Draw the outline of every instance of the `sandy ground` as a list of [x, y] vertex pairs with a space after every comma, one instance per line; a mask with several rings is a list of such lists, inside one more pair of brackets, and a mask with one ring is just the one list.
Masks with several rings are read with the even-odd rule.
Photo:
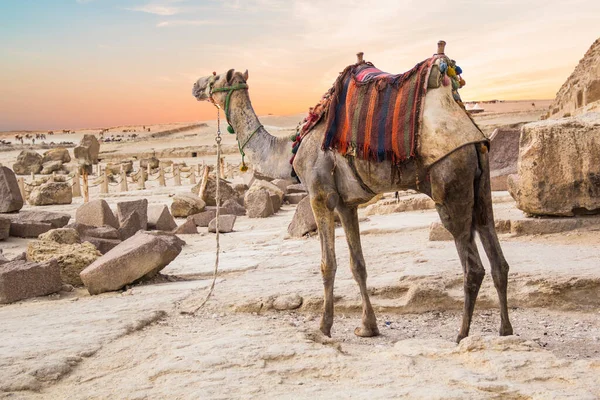
[[[595, 399], [600, 397], [600, 231], [597, 227], [560, 234], [537, 236], [500, 235], [503, 248], [510, 267], [509, 300], [515, 336], [498, 338], [499, 319], [496, 296], [488, 269], [476, 308], [471, 335], [458, 346], [454, 342], [460, 323], [462, 304], [462, 273], [453, 242], [428, 242], [428, 226], [439, 219], [434, 210], [367, 216], [364, 208], [360, 212], [362, 240], [369, 273], [369, 288], [382, 335], [376, 338], [358, 338], [352, 333], [360, 321], [360, 294], [348, 268], [348, 251], [342, 228], [335, 229], [338, 267], [336, 283], [336, 316], [331, 339], [317, 332], [322, 299], [319, 240], [315, 237], [292, 239], [286, 234], [296, 206], [285, 205], [275, 216], [265, 219], [238, 218], [234, 232], [221, 236], [221, 264], [215, 292], [207, 305], [194, 316], [181, 314], [199, 304], [205, 298], [214, 266], [215, 237], [202, 229], [199, 235], [180, 235], [187, 243], [180, 255], [163, 271], [167, 278], [92, 297], [83, 288], [0, 307], [0, 399], [209, 399], [255, 398], [260, 399], [402, 398], [441, 399], [539, 399], [556, 398]], [[110, 194], [101, 196], [93, 187], [91, 198], [104, 197], [113, 208], [119, 200], [145, 198], [151, 203], [170, 204], [173, 193], [190, 191], [191, 185], [159, 187], [152, 180], [147, 189], [118, 193], [112, 185]], [[210, 122], [195, 136], [187, 136], [195, 131], [177, 133], [174, 138], [105, 145], [101, 149], [128, 152], [134, 147], [211, 144], [215, 123]], [[285, 136], [302, 116], [271, 117], [260, 118], [273, 133]], [[496, 195], [495, 214], [498, 219], [524, 218], [503, 192]], [[12, 238], [0, 243], [0, 247], [9, 258], [23, 252], [29, 240]], [[303, 299], [299, 309], [277, 311], [274, 306], [292, 296]], [[37, 208], [74, 213], [83, 200], [77, 197], [72, 205]], [[0, 162], [9, 163], [18, 152], [0, 152]], [[514, 117], [510, 109], [506, 115], [495, 114], [494, 123]]]

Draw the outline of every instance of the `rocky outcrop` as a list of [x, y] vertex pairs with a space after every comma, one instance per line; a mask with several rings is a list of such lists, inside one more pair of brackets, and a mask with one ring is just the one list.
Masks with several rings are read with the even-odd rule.
[[90, 294], [97, 294], [117, 290], [146, 276], [153, 276], [174, 260], [181, 251], [185, 242], [173, 234], [150, 232], [140, 232], [131, 238], [123, 242], [101, 257], [79, 274]]
[[179, 194], [173, 197], [173, 202], [171, 205], [171, 214], [175, 217], [183, 217], [183, 218], [202, 212], [205, 208], [205, 202], [196, 195], [192, 194]]
[[31, 150], [24, 150], [17, 156], [17, 162], [13, 166], [13, 170], [15, 174], [22, 175], [27, 175], [32, 173], [36, 174], [41, 171], [43, 162], [42, 161], [43, 157], [35, 151]]
[[24, 203], [18, 184], [16, 177], [13, 171], [6, 167], [0, 165], [0, 213], [6, 213], [18, 211], [22, 208]]
[[70, 184], [61, 182], [50, 182], [37, 187], [32, 190], [28, 200], [29, 204], [38, 206], [47, 205], [72, 204], [72, 190]]
[[22, 261], [11, 261], [0, 265], [0, 304], [10, 303], [28, 298], [47, 295], [60, 291], [62, 284], [59, 267], [56, 261], [52, 260], [43, 264], [32, 262]]
[[102, 199], [98, 199], [82, 205], [77, 210], [75, 219], [77, 223], [98, 227], [106, 225], [110, 226], [116, 229], [120, 226], [117, 219], [106, 201]]
[[597, 39], [583, 57], [573, 72], [559, 90], [554, 101], [550, 107], [549, 118], [560, 118], [582, 114], [591, 110], [591, 108], [595, 108], [600, 112], [600, 39]]
[[517, 173], [517, 165], [519, 150], [520, 129], [504, 129], [498, 128], [490, 135], [490, 144], [489, 159], [491, 183], [491, 189], [494, 191], [503, 191], [507, 190], [508, 186], [507, 180], [509, 175]]
[[517, 203], [517, 207], [529, 214], [542, 215], [571, 216], [577, 214], [596, 213], [600, 211], [600, 113], [590, 113], [578, 117], [537, 122], [523, 126], [521, 134], [518, 167], [518, 175], [511, 175], [508, 180], [509, 191]]

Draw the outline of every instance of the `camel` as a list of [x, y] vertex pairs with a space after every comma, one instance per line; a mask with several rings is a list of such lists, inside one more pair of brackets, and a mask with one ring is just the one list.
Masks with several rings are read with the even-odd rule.
[[[424, 166], [421, 157], [416, 157], [398, 167], [387, 161], [373, 162], [345, 156], [334, 150], [322, 150], [322, 144], [326, 129], [325, 122], [321, 120], [303, 140], [293, 162], [293, 167], [301, 182], [306, 186], [317, 225], [321, 248], [321, 269], [324, 286], [324, 305], [319, 330], [330, 338], [334, 315], [334, 283], [336, 272], [334, 209], [338, 213], [346, 236], [350, 254], [350, 265], [353, 276], [359, 287], [362, 300], [362, 324], [354, 330], [359, 337], [371, 337], [379, 334], [376, 318], [369, 296], [366, 265], [361, 245], [357, 207], [380, 193], [411, 189], [424, 193], [433, 199], [442, 223], [453, 235], [463, 270], [464, 290], [464, 305], [462, 322], [457, 338], [457, 342], [468, 336], [477, 295], [485, 274], [475, 241], [477, 231], [490, 263], [492, 276], [499, 300], [501, 322], [499, 332], [501, 336], [514, 334], [509, 319], [507, 301], [507, 285], [509, 266], [503, 254], [494, 225], [487, 147], [480, 143], [461, 146], [429, 167]], [[224, 109], [228, 121], [234, 130], [240, 147], [258, 171], [273, 178], [290, 178], [292, 167], [289, 162], [291, 155], [291, 144], [288, 138], [274, 137], [265, 130], [254, 111], [248, 93], [248, 71], [241, 73], [232, 69], [224, 73], [199, 78], [193, 85], [193, 94], [198, 101], [210, 101]], [[435, 137], [442, 132], [452, 135], [468, 130], [478, 129], [468, 115], [453, 99], [450, 87], [441, 85], [439, 70], [433, 67], [424, 101], [422, 128], [419, 140], [422, 152], [434, 152], [440, 145]]]

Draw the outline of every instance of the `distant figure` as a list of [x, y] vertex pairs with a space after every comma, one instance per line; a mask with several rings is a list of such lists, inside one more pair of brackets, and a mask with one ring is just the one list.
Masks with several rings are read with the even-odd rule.
[[532, 106], [535, 107], [535, 103], [532, 102]]

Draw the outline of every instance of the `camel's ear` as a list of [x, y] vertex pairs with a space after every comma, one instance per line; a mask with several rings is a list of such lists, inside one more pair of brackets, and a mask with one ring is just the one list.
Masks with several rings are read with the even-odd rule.
[[247, 69], [243, 74], [243, 77], [244, 81], [247, 81], [249, 76], [248, 71]]
[[226, 77], [226, 81], [229, 85], [230, 84], [233, 78], [234, 72], [235, 72], [234, 69], [231, 69], [227, 72]]

